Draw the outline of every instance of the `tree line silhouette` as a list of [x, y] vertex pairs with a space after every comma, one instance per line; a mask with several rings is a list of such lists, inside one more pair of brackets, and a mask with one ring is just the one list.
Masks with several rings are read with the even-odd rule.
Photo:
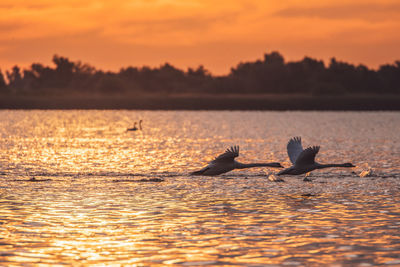
[[400, 94], [400, 60], [390, 64], [381, 65], [378, 70], [369, 69], [365, 64], [357, 66], [332, 58], [327, 66], [321, 61], [306, 56], [300, 61], [286, 62], [280, 52], [272, 52], [264, 55], [262, 60], [240, 63], [231, 69], [229, 74], [222, 76], [214, 76], [201, 65], [196, 69], [188, 68], [185, 72], [167, 63], [157, 68], [145, 67], [131, 67], [123, 68], [118, 72], [105, 72], [87, 64], [72, 61], [65, 57], [54, 55], [52, 60], [54, 67], [45, 66], [36, 62], [26, 69], [15, 66], [4, 74], [0, 69], [0, 93], [18, 95], [81, 94], [129, 94], [144, 93], [148, 94], [171, 93], [218, 94], [302, 94], [325, 95], [348, 94]]

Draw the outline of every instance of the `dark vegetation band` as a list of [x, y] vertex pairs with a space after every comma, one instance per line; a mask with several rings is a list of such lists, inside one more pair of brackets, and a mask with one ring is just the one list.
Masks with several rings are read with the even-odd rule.
[[0, 71], [0, 93], [18, 95], [77, 94], [129, 94], [144, 93], [148, 94], [171, 93], [216, 94], [300, 94], [323, 95], [358, 94], [400, 94], [400, 60], [390, 64], [381, 65], [376, 71], [363, 65], [355, 65], [338, 61], [333, 57], [326, 67], [323, 61], [307, 57], [300, 61], [286, 62], [281, 54], [277, 52], [271, 52], [264, 55], [264, 59], [253, 62], [240, 63], [231, 69], [228, 75], [220, 76], [213, 75], [201, 65], [197, 69], [189, 68], [185, 71], [177, 68], [167, 63], [158, 67], [130, 67], [122, 68], [119, 72], [103, 71], [87, 64], [72, 61], [65, 57], [54, 55], [52, 60], [54, 67], [46, 66], [36, 62], [26, 69], [16, 66], [4, 73]]

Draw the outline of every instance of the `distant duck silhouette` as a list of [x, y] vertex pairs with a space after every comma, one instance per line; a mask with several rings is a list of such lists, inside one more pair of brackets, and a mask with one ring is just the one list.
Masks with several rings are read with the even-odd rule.
[[[276, 175], [298, 175], [307, 173], [317, 169], [320, 169], [332, 167], [356, 167], [352, 163], [332, 164], [322, 164], [315, 162], [315, 157], [319, 151], [320, 146], [316, 146], [310, 147], [304, 150], [302, 146], [300, 137], [294, 137], [288, 142], [287, 147], [287, 151], [289, 158], [293, 165], [281, 171]], [[310, 181], [307, 177], [303, 181]]]
[[[37, 179], [36, 177], [32, 177], [28, 180], [26, 181], [33, 182], [39, 182], [50, 181], [53, 179]], [[27, 180], [22, 180], [25, 181]]]
[[136, 128], [137, 122], [134, 122], [134, 126], [132, 128], [128, 128], [127, 131], [133, 131], [142, 130], [142, 120], [140, 120], [139, 123], [139, 129], [137, 126]]
[[228, 148], [225, 153], [221, 154], [212, 161], [207, 166], [202, 169], [198, 171], [192, 172], [191, 175], [201, 175], [212, 176], [217, 175], [228, 172], [235, 169], [241, 169], [255, 167], [273, 167], [282, 168], [279, 162], [267, 163], [258, 163], [246, 164], [235, 161], [234, 158], [239, 157], [239, 146], [233, 146], [235, 147]]
[[127, 131], [137, 131], [138, 130], [137, 126], [136, 128], [137, 122], [134, 122], [134, 126], [132, 128], [128, 128]]

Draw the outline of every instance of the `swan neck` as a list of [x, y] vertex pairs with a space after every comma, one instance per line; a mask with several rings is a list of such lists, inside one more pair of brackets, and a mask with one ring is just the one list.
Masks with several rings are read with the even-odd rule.
[[241, 163], [237, 162], [236, 164], [236, 168], [239, 169], [249, 168], [256, 167], [266, 167], [271, 165], [268, 163]]
[[345, 164], [318, 164], [317, 167], [319, 169], [325, 168], [336, 167], [346, 167]]

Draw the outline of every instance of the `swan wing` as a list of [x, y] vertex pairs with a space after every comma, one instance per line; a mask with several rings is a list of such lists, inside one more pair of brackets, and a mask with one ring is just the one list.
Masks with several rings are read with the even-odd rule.
[[290, 161], [294, 164], [299, 156], [303, 151], [303, 149], [301, 141], [301, 137], [295, 137], [290, 139], [287, 145], [287, 151]]
[[319, 146], [312, 146], [314, 147], [310, 147], [302, 151], [296, 160], [295, 165], [311, 165], [315, 163], [315, 158], [320, 148]]
[[234, 158], [239, 156], [239, 146], [232, 146], [232, 147], [227, 149], [223, 154], [221, 154], [214, 159], [214, 160], [210, 162], [212, 163], [227, 162], [234, 161]]

